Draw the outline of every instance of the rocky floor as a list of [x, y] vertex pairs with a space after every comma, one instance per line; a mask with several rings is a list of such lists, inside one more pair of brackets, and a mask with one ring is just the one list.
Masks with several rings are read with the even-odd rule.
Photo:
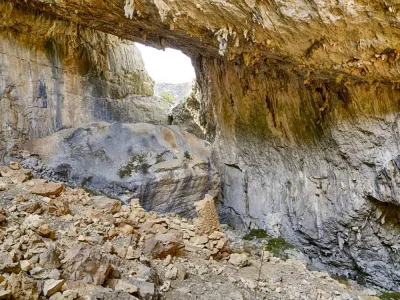
[[33, 178], [30, 170], [20, 169], [18, 163], [13, 163], [8, 167], [0, 167], [0, 299], [50, 299], [55, 300], [94, 299], [290, 299], [378, 299], [372, 290], [362, 290], [347, 284], [343, 284], [333, 279], [325, 272], [309, 271], [301, 257], [294, 251], [286, 261], [274, 256], [257, 243], [244, 241], [241, 236], [223, 226], [215, 225], [205, 204], [197, 205], [199, 218], [194, 221], [182, 218], [173, 214], [163, 215], [144, 211], [137, 200], [132, 200], [130, 205], [123, 205], [120, 201], [101, 196], [92, 196], [83, 190], [65, 187], [61, 184]]

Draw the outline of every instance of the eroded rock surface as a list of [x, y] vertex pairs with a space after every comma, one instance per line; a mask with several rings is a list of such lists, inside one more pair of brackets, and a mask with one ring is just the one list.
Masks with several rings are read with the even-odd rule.
[[127, 200], [139, 197], [144, 208], [162, 212], [174, 212], [191, 216], [195, 214], [193, 203], [199, 199], [203, 198], [206, 193], [217, 195], [219, 190], [219, 177], [211, 161], [211, 149], [209, 143], [181, 130], [174, 126], [167, 127], [141, 123], [135, 124], [120, 124], [94, 123], [76, 129], [64, 130], [46, 138], [29, 141], [22, 149], [34, 155], [39, 155], [39, 160], [34, 156], [25, 159], [25, 163], [32, 166], [40, 173], [45, 175], [49, 178], [53, 178], [89, 188]]

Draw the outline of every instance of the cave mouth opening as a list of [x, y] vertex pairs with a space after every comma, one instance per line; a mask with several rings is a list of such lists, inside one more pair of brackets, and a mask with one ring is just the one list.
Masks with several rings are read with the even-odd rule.
[[155, 81], [154, 94], [156, 96], [162, 97], [171, 104], [171, 107], [174, 107], [184, 100], [190, 93], [196, 78], [195, 71], [190, 58], [181, 51], [176, 49], [168, 48], [161, 50], [148, 46], [139, 43], [135, 43], [136, 47], [140, 50], [144, 62], [145, 68], [150, 77]]

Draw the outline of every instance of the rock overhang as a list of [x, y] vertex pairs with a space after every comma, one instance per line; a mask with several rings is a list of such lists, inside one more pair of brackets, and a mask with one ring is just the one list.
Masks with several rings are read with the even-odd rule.
[[[374, 3], [370, 1], [308, 1], [304, 0], [276, 1], [262, 1], [239, 0], [212, 1], [200, 0], [195, 2], [187, 0], [182, 1], [166, 0], [146, 1], [142, 0], [110, 1], [64, 1], [32, 0], [27, 2], [19, 0], [6, 1], [2, 0], [0, 4], [29, 11], [39, 16], [47, 15], [116, 35], [122, 38], [141, 42], [157, 48], [175, 47], [194, 57], [198, 55], [216, 58], [220, 60], [231, 60], [241, 65], [264, 65], [282, 68], [289, 72], [294, 72], [306, 77], [333, 78], [337, 80], [374, 81], [398, 82], [400, 75], [397, 67], [400, 56], [399, 21], [397, 14], [400, 5], [393, 3]], [[2, 18], [8, 17], [6, 12]]]

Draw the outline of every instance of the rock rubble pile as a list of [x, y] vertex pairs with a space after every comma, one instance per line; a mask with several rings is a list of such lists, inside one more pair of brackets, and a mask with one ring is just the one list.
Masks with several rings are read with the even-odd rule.
[[[141, 206], [138, 199], [134, 199], [127, 205], [104, 196], [93, 196], [81, 189], [72, 189], [61, 184], [33, 178], [31, 170], [22, 169], [16, 164], [0, 168], [0, 299], [40, 299], [63, 300], [88, 299], [253, 299], [256, 291], [261, 299], [375, 299], [336, 282], [325, 273], [309, 272], [302, 261], [281, 261], [266, 254], [264, 265], [260, 265], [260, 258], [250, 253], [231, 253], [227, 236], [219, 223], [212, 197], [208, 195], [196, 205], [199, 218], [194, 221], [174, 214], [160, 214], [145, 211]], [[302, 274], [303, 283], [288, 290], [287, 276], [297, 274]], [[260, 279], [255, 277], [258, 268], [263, 275], [267, 265], [269, 275]], [[278, 266], [283, 268], [280, 277], [276, 277]], [[307, 280], [311, 275], [315, 282]]]

